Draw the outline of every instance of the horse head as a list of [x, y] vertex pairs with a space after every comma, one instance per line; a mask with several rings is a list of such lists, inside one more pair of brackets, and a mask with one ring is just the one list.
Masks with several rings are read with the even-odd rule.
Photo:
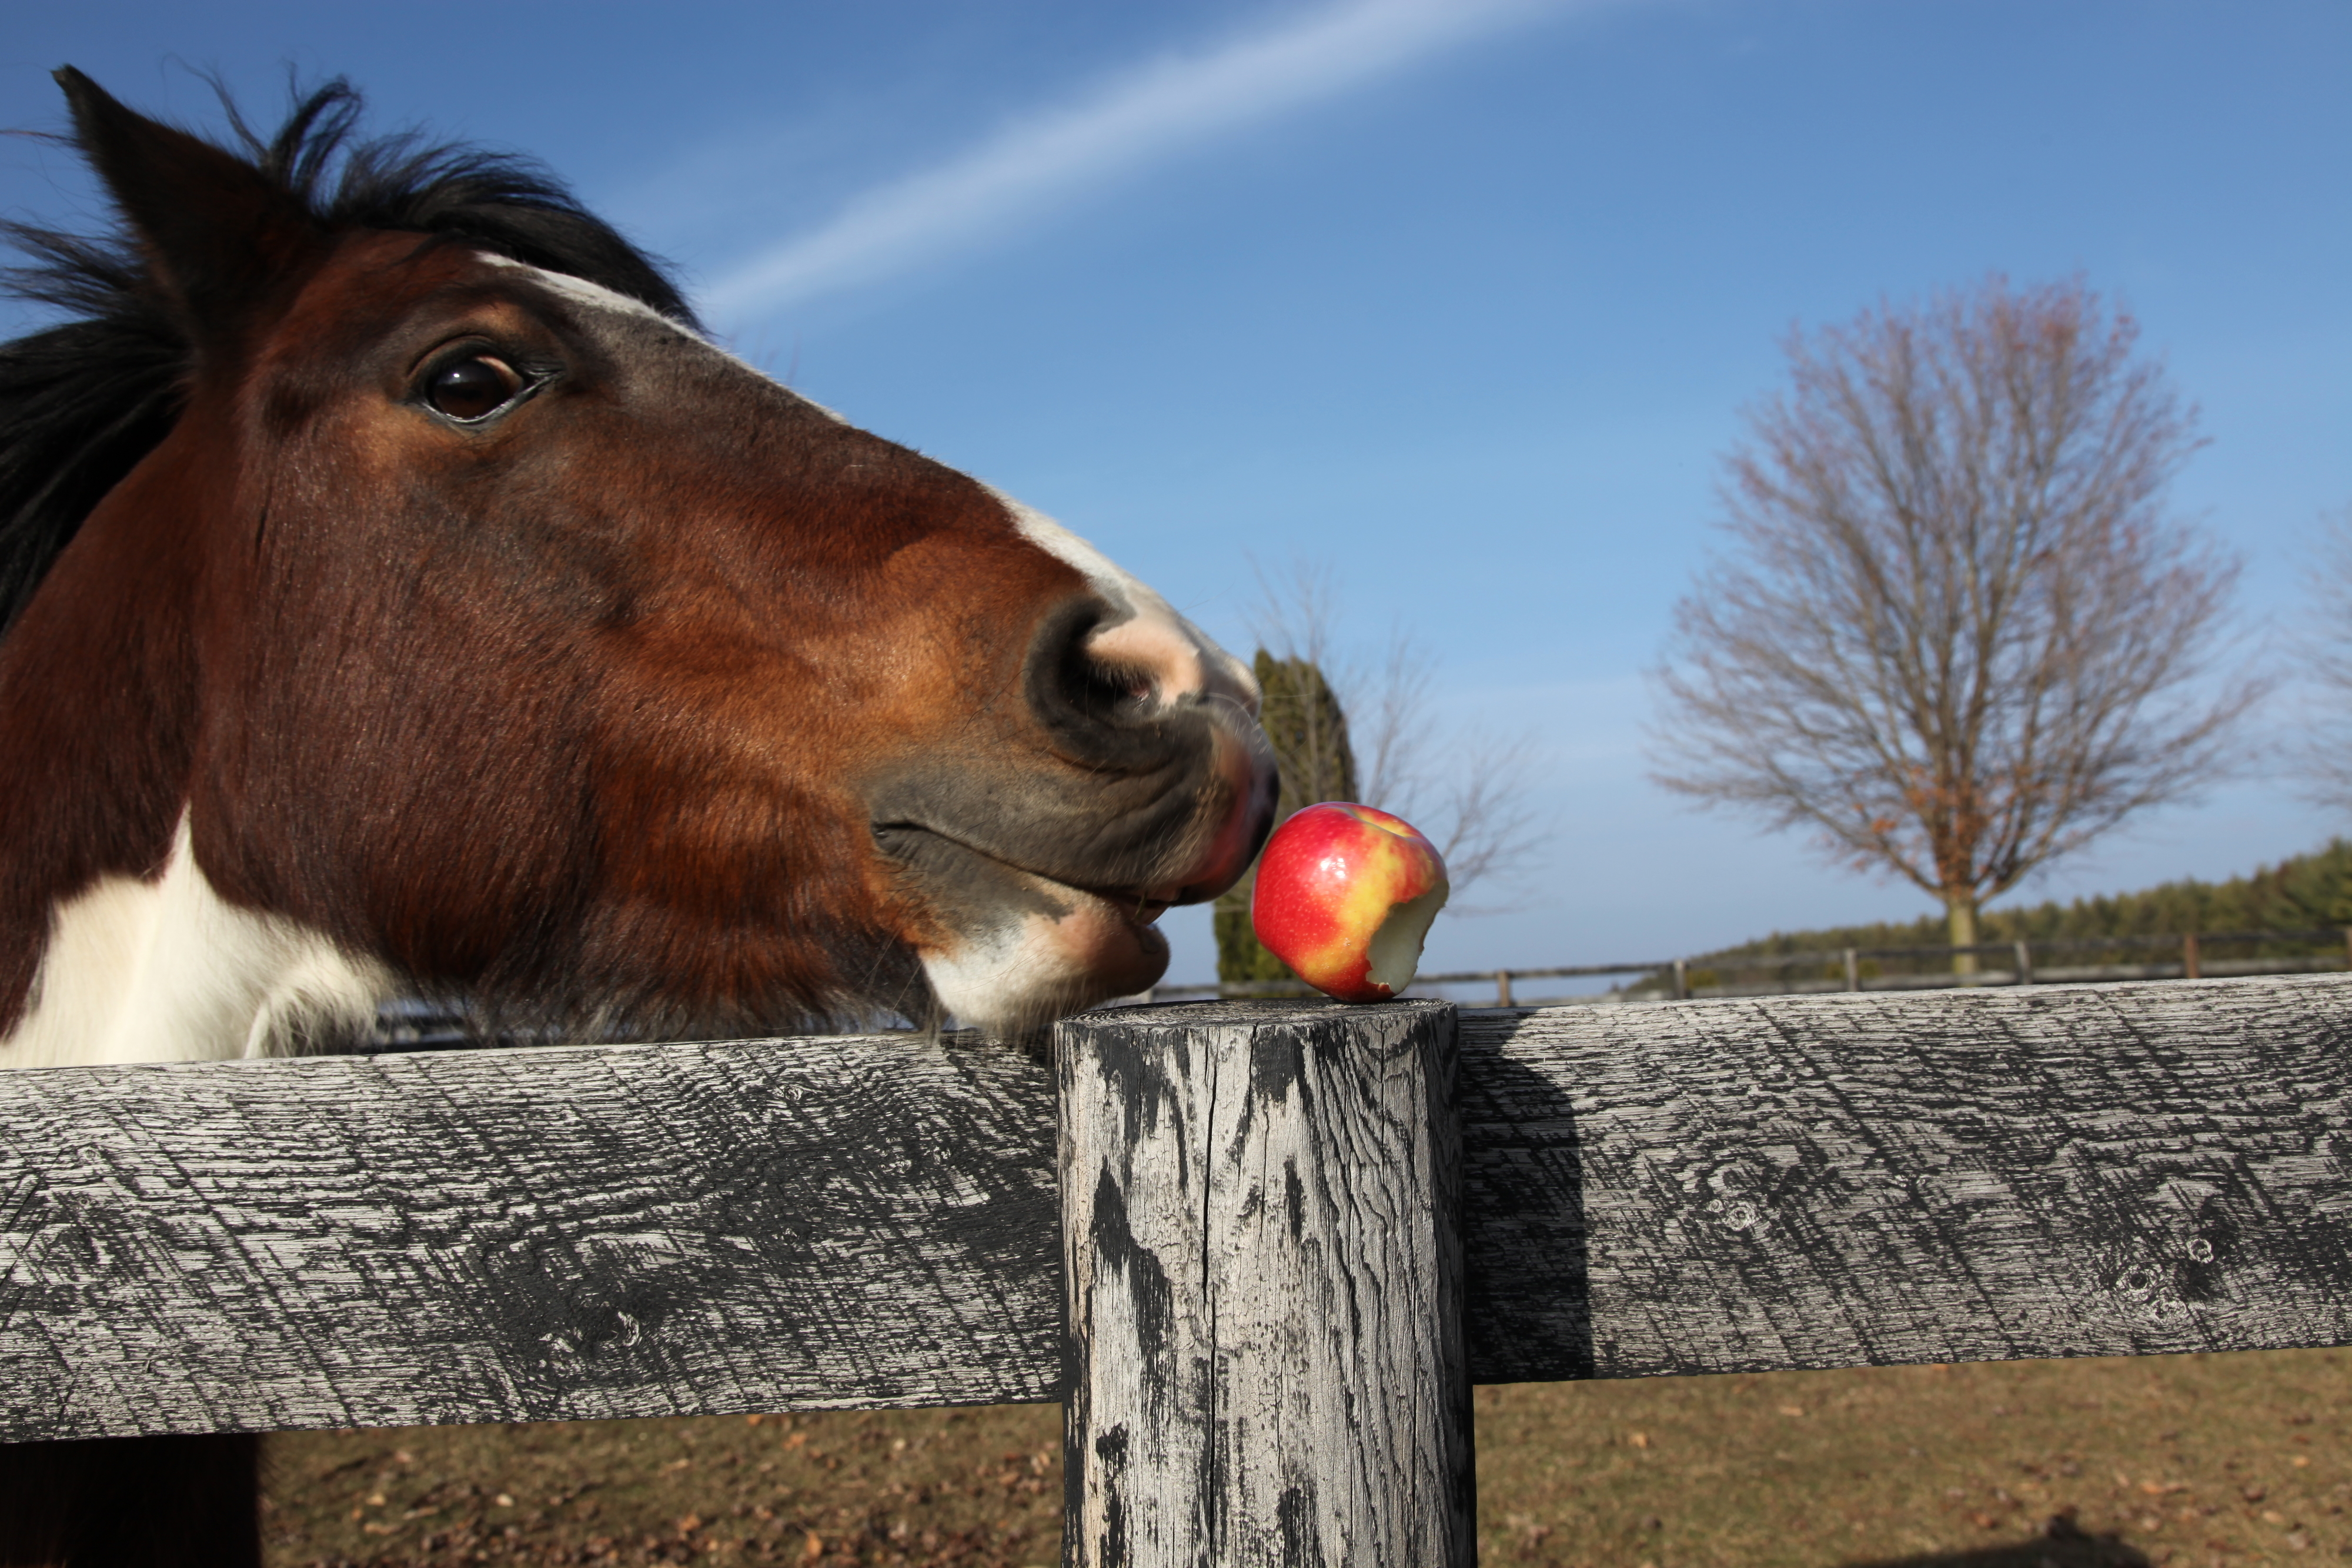
[[388, 992], [413, 986], [551, 1023], [657, 1035], [781, 1029], [877, 1006], [1012, 1032], [1153, 982], [1167, 962], [1156, 915], [1230, 885], [1265, 834], [1274, 785], [1248, 672], [1166, 603], [1068, 531], [976, 480], [855, 427], [714, 347], [661, 271], [543, 178], [513, 162], [396, 141], [345, 145], [356, 103], [340, 85], [311, 97], [273, 142], [234, 151], [140, 116], [65, 71], [79, 140], [124, 220], [119, 247], [19, 233], [48, 258], [47, 295], [78, 318], [0, 350], [0, 563], [20, 590], [0, 657], [0, 1059], [22, 1062], [285, 1051], [349, 1030]]

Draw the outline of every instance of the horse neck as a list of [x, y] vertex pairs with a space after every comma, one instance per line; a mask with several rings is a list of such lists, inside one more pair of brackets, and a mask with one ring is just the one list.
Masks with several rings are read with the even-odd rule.
[[216, 892], [199, 863], [187, 810], [196, 748], [198, 689], [183, 582], [131, 533], [86, 528], [0, 646], [0, 1067], [283, 1055], [363, 1030], [391, 983], [382, 966], [346, 957], [321, 936], [281, 916], [231, 904]]

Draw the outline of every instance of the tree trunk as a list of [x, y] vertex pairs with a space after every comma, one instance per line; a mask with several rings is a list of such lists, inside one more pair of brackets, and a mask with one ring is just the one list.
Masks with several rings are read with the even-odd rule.
[[[1956, 948], [1971, 946], [1978, 941], [1977, 904], [1973, 890], [1946, 895], [1950, 946]], [[1977, 957], [1973, 952], [1955, 952], [1950, 962], [1954, 975], [1971, 976], [1978, 971]]]

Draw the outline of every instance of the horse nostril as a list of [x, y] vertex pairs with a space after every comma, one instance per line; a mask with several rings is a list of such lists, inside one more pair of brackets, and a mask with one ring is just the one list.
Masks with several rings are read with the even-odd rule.
[[1105, 606], [1090, 601], [1069, 605], [1051, 615], [1040, 628], [1028, 660], [1027, 695], [1031, 709], [1051, 728], [1061, 733], [1135, 729], [1157, 716], [1161, 691], [1156, 673], [1141, 662], [1107, 652], [1102, 643]]
[[1118, 723], [1145, 716], [1154, 705], [1156, 687], [1149, 673], [1096, 659], [1083, 646], [1075, 650], [1065, 674], [1066, 689], [1073, 706], [1090, 717], [1102, 722]]

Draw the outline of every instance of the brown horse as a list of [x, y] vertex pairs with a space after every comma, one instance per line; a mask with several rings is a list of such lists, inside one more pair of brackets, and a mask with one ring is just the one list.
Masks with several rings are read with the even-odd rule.
[[[527, 165], [477, 153], [351, 138], [357, 100], [339, 83], [307, 99], [275, 139], [227, 149], [139, 116], [64, 70], [78, 141], [118, 205], [123, 233], [103, 242], [18, 228], [20, 289], [68, 319], [0, 352], [0, 1065], [273, 1055], [349, 1044], [394, 995], [446, 997], [501, 1023], [651, 1038], [789, 1030], [877, 1009], [1012, 1034], [1154, 981], [1167, 960], [1155, 916], [1229, 885], [1263, 839], [1274, 792], [1250, 675], [1163, 601], [1055, 524], [966, 476], [855, 428], [712, 347], [664, 272]], [[187, 1437], [27, 1446], [0, 1455], [0, 1562], [257, 1562], [249, 1438]]]

